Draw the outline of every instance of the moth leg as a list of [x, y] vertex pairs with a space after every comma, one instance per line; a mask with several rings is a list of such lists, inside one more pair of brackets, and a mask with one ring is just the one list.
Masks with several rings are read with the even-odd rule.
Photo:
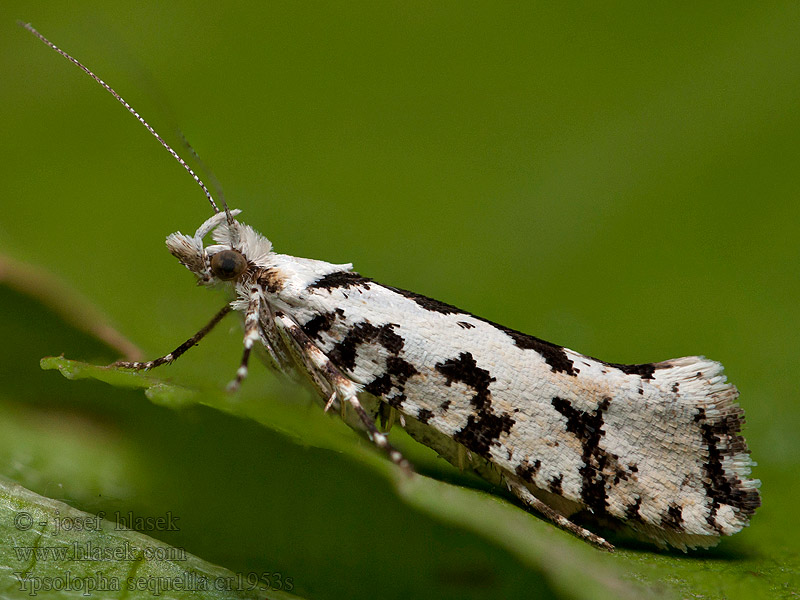
[[333, 404], [337, 396], [336, 392], [334, 391], [335, 392], [331, 393], [326, 403], [324, 408], [324, 412], [328, 412]]
[[194, 335], [170, 353], [150, 361], [143, 362], [119, 361], [115, 362], [108, 366], [138, 370], [148, 370], [162, 365], [171, 363], [195, 345], [219, 323], [223, 317], [234, 309], [227, 303], [211, 320], [208, 324], [201, 329]]
[[[390, 445], [385, 434], [379, 431], [374, 422], [366, 412], [358, 399], [359, 386], [345, 375], [313, 342], [299, 326], [290, 318], [282, 313], [276, 313], [276, 321], [291, 337], [308, 370], [319, 375], [330, 384], [334, 392], [342, 402], [350, 405], [354, 410], [365, 427], [371, 441], [388, 455], [390, 460], [407, 472], [411, 472], [410, 464], [401, 453]], [[323, 391], [322, 396], [331, 403], [327, 393]]]
[[401, 453], [390, 445], [385, 434], [379, 431], [374, 422], [367, 414], [357, 397], [357, 392], [354, 385], [344, 393], [344, 398], [355, 410], [362, 422], [367, 428], [370, 438], [377, 447], [386, 452], [391, 460], [405, 471], [410, 474], [412, 470], [409, 462], [405, 459]]
[[260, 295], [258, 287], [253, 287], [251, 290], [244, 323], [245, 331], [243, 342], [244, 348], [240, 365], [236, 373], [236, 378], [228, 384], [227, 389], [230, 393], [236, 391], [248, 374], [248, 364], [250, 356], [254, 343], [260, 339], [259, 321], [260, 301]]
[[456, 461], [455, 465], [460, 471], [464, 471], [466, 467], [467, 457], [467, 449], [463, 445], [459, 444], [457, 448]]
[[293, 362], [289, 355], [289, 352], [276, 326], [274, 312], [268, 301], [261, 301], [259, 309], [259, 316], [258, 321], [261, 341], [267, 349], [270, 356], [276, 368], [287, 374], [294, 373], [293, 367]]
[[503, 473], [506, 479], [510, 490], [527, 505], [557, 526], [571, 533], [577, 537], [601, 549], [614, 552], [614, 546], [601, 537], [575, 524], [567, 518], [543, 502], [532, 493], [519, 478], [508, 473]]
[[389, 433], [394, 425], [398, 414], [396, 409], [381, 401], [379, 408], [379, 417], [381, 428], [385, 433]]

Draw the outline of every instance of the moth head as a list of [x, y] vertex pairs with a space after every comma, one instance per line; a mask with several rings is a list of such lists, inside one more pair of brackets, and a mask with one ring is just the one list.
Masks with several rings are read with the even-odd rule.
[[[192, 237], [178, 232], [169, 235], [166, 240], [169, 251], [185, 266], [198, 277], [198, 285], [212, 285], [222, 282], [239, 282], [253, 271], [251, 267], [265, 266], [271, 251], [271, 244], [268, 239], [258, 233], [250, 227], [227, 217], [226, 213], [217, 213], [202, 224]], [[203, 240], [210, 232], [215, 243], [205, 247]], [[237, 216], [241, 211], [232, 210], [230, 216]]]

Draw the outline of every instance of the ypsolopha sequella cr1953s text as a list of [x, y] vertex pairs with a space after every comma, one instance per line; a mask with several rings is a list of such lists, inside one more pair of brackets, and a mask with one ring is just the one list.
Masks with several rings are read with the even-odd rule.
[[[760, 503], [758, 480], [749, 478], [752, 461], [740, 430], [744, 421], [736, 388], [727, 382], [720, 364], [697, 355], [647, 364], [618, 364], [601, 361], [486, 320], [443, 302], [373, 281], [354, 272], [350, 264], [336, 264], [275, 253], [269, 240], [236, 218], [239, 210], [220, 209], [199, 177], [130, 105], [86, 67], [43, 37], [31, 25], [24, 25], [33, 35], [85, 71], [126, 107], [192, 176], [207, 196], [215, 213], [191, 235], [173, 233], [165, 240], [171, 253], [206, 286], [227, 288], [233, 297], [204, 328], [171, 353], [148, 362], [117, 362], [116, 367], [141, 370], [171, 363], [208, 333], [229, 311], [244, 313], [244, 352], [232, 389], [246, 378], [251, 350], [256, 347], [270, 367], [306, 376], [327, 410], [335, 407], [350, 426], [365, 433], [398, 466], [411, 474], [410, 465], [375, 424], [398, 421], [410, 435], [455, 465], [470, 468], [492, 483], [506, 486], [527, 506], [557, 525], [602, 548], [614, 549], [607, 541], [569, 520], [576, 513], [590, 514], [607, 524], [628, 526], [636, 535], [662, 546], [707, 547], [744, 528]], [[203, 239], [210, 234], [215, 243], [206, 246]]]

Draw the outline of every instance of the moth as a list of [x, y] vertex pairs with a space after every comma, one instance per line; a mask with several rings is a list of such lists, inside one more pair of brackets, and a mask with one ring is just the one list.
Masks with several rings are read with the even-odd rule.
[[400, 468], [411, 472], [409, 463], [389, 442], [377, 424], [398, 421], [409, 434], [459, 468], [469, 468], [494, 484], [506, 486], [523, 504], [560, 527], [601, 548], [613, 550], [611, 543], [574, 522], [583, 513], [602, 523], [625, 527], [654, 544], [682, 549], [709, 546], [745, 527], [760, 504], [759, 481], [749, 477], [753, 463], [741, 430], [744, 419], [736, 388], [726, 381], [721, 364], [697, 355], [641, 365], [605, 362], [497, 324], [426, 296], [377, 282], [352, 270], [352, 264], [336, 264], [277, 253], [268, 239], [237, 219], [240, 211], [219, 206], [196, 173], [123, 98], [85, 66], [25, 24], [30, 32], [92, 77], [126, 107], [192, 176], [209, 200], [214, 213], [191, 236], [176, 232], [166, 238], [167, 249], [207, 288], [227, 288], [232, 297], [204, 328], [167, 355], [145, 362], [116, 362], [116, 367], [143, 370], [171, 363], [202, 339], [228, 312], [244, 314], [244, 353], [231, 388], [237, 388], [246, 377], [253, 348], [273, 369], [306, 377], [326, 410], [336, 409], [349, 426], [363, 432]]

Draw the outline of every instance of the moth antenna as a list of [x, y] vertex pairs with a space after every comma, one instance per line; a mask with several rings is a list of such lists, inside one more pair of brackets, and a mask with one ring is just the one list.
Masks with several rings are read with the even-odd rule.
[[[133, 107], [126, 101], [109, 85], [74, 57], [54, 44], [41, 34], [29, 23], [17, 22], [23, 27], [56, 52], [77, 66], [93, 79], [121, 103], [160, 143], [186, 170], [201, 188], [211, 205], [215, 213], [220, 213], [219, 209], [209, 190], [197, 174]], [[223, 200], [223, 205], [230, 225], [233, 221], [233, 217]]]
[[233, 219], [224, 196], [223, 188], [213, 171], [197, 153], [180, 128], [177, 128], [176, 130], [184, 146], [189, 152], [195, 161], [200, 171], [202, 171], [209, 181], [214, 190], [218, 200], [222, 207], [228, 217], [228, 222], [230, 225]]

